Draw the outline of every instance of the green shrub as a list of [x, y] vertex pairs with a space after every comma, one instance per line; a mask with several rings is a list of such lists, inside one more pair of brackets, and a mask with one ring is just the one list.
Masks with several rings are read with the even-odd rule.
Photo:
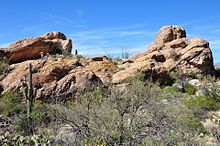
[[[31, 115], [31, 120], [32, 118], [34, 127], [38, 127], [46, 125], [50, 122], [50, 117], [49, 119], [46, 112], [46, 108], [42, 101], [36, 100], [35, 102], [35, 106], [33, 107], [33, 111]], [[24, 111], [24, 112], [16, 116], [16, 122], [15, 120], [16, 126], [16, 130], [20, 133], [24, 135], [26, 135], [28, 131], [28, 127], [27, 122], [28, 118], [26, 114], [26, 111]], [[37, 132], [36, 130], [38, 129], [35, 129], [35, 132]]]
[[[71, 60], [75, 57], [74, 56], [70, 54], [66, 56], [65, 55], [65, 59], [67, 59]], [[81, 58], [82, 58], [82, 57], [81, 56]]]
[[23, 109], [24, 111], [24, 105], [21, 104], [19, 100], [20, 100], [18, 96], [15, 94], [11, 92], [7, 92], [3, 94], [0, 97], [0, 112], [5, 116], [10, 116], [10, 115], [18, 113], [22, 111]]
[[163, 92], [166, 93], [174, 93], [179, 92], [179, 88], [176, 86], [167, 86], [163, 88]]
[[186, 123], [191, 129], [195, 129], [200, 132], [203, 132], [204, 134], [205, 130], [205, 129], [200, 121], [200, 119], [194, 115], [194, 113], [190, 110], [186, 110], [185, 112], [178, 115], [177, 116], [178, 120], [179, 118], [179, 123]]
[[2, 73], [6, 73], [10, 70], [9, 67], [9, 63], [8, 65], [7, 61], [5, 61], [2, 59], [0, 59], [0, 75], [4, 74]]
[[187, 85], [185, 88], [185, 93], [188, 93], [190, 95], [194, 95], [197, 90], [195, 86], [191, 85]]
[[90, 145], [95, 145], [93, 146], [97, 145], [100, 146], [98, 145], [102, 146], [106, 146], [107, 144], [105, 139], [99, 136], [89, 139], [86, 139], [84, 143], [86, 143], [84, 144], [89, 146]]
[[45, 146], [58, 145], [63, 143], [61, 142], [52, 136], [46, 133], [38, 134], [40, 135], [28, 136], [24, 136], [16, 135], [18, 136], [13, 136], [8, 133], [5, 133], [4, 135], [0, 137], [0, 145], [7, 146], [30, 146], [28, 145], [35, 146]]
[[188, 97], [187, 94], [183, 93], [181, 89], [176, 86], [165, 86], [165, 87], [160, 90], [162, 90], [161, 93], [162, 91], [161, 98], [159, 99], [163, 100], [167, 100], [169, 102], [181, 102], [184, 98]]
[[46, 104], [39, 100], [35, 100], [35, 104], [32, 115], [31, 115], [33, 119], [33, 123], [35, 127], [42, 127], [40, 126], [44, 127], [46, 126], [50, 123], [50, 119], [47, 114], [46, 108]]
[[76, 58], [77, 60], [76, 65], [78, 66], [82, 66], [81, 61], [82, 56], [81, 55], [77, 55]]
[[219, 108], [219, 104], [212, 98], [208, 96], [196, 96], [194, 97], [188, 97], [188, 98], [184, 100], [184, 104], [190, 109], [198, 116], [202, 116], [206, 111], [210, 111], [217, 110]]
[[[56, 120], [59, 127], [62, 124], [68, 124], [71, 128], [67, 132], [72, 131], [72, 139], [65, 138], [61, 139], [68, 145], [86, 145], [84, 144], [93, 145], [103, 144], [110, 145], [146, 145], [150, 144], [155, 145], [188, 145], [196, 143], [198, 137], [195, 137], [200, 134], [203, 128], [198, 119], [194, 115], [191, 110], [187, 109], [179, 100], [172, 99], [172, 101], [164, 100], [157, 100], [158, 96], [167, 96], [150, 83], [137, 81], [131, 83], [126, 90], [121, 90], [114, 86], [110, 87], [106, 98], [103, 98], [102, 94], [98, 91], [88, 93], [79, 100], [75, 101], [73, 106], [54, 105], [50, 105], [48, 109], [50, 116]], [[101, 100], [93, 100], [95, 99], [103, 99]]]
[[131, 83], [137, 81], [144, 81], [146, 77], [146, 76], [144, 72], [139, 72], [137, 73], [133, 76], [131, 76], [125, 79], [125, 82]]

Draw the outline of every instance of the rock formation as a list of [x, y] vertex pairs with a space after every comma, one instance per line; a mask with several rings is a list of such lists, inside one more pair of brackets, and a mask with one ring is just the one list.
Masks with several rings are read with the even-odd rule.
[[69, 97], [76, 96], [85, 92], [94, 90], [97, 85], [101, 86], [105, 83], [110, 83], [110, 78], [118, 69], [116, 65], [112, 61], [105, 57], [98, 57], [104, 59], [101, 61], [97, 61], [96, 59], [84, 58], [80, 59], [80, 61], [75, 57], [71, 57], [73, 58], [68, 58], [64, 59], [62, 58], [42, 60], [41, 59], [37, 60], [33, 60], [22, 62], [23, 63], [14, 64], [10, 66], [13, 70], [9, 73], [1, 78], [1, 84], [5, 92], [10, 91], [20, 91], [21, 86], [23, 81], [27, 80], [26, 78], [28, 74], [28, 64], [31, 62], [33, 66], [33, 84], [37, 89], [37, 98], [41, 98], [43, 100], [48, 99], [49, 97], [53, 98], [58, 97], [59, 101], [63, 97], [67, 98]]
[[64, 53], [71, 53], [72, 45], [72, 44], [71, 40], [66, 38], [66, 37], [63, 33], [59, 32], [50, 32], [40, 37], [32, 38], [27, 38], [22, 40], [16, 41], [17, 42], [11, 44], [8, 48], [1, 48], [0, 51], [0, 56], [1, 58], [6, 57], [6, 58], [10, 64], [15, 63], [21, 62], [27, 60], [36, 59], [41, 57], [41, 52], [43, 52], [43, 54], [48, 54], [46, 53], [53, 54], [66, 52]]
[[119, 83], [128, 77], [136, 74], [137, 72], [142, 71], [149, 74], [153, 73], [153, 78], [162, 82], [168, 82], [169, 77], [169, 73], [175, 69], [177, 69], [183, 73], [193, 76], [197, 76], [203, 74], [215, 74], [215, 69], [214, 69], [212, 53], [209, 47], [209, 43], [205, 40], [199, 38], [187, 39], [186, 36], [186, 32], [183, 27], [177, 26], [163, 26], [157, 35], [154, 41], [147, 50], [131, 57], [120, 66], [122, 70], [113, 75], [112, 83]]
[[27, 75], [27, 68], [30, 61], [33, 65], [33, 83], [37, 89], [37, 97], [43, 99], [53, 98], [57, 97], [60, 99], [76, 96], [81, 93], [94, 89], [97, 85], [112, 84], [118, 84], [123, 82], [127, 77], [134, 76], [141, 71], [148, 77], [163, 84], [171, 82], [170, 72], [178, 70], [187, 75], [195, 76], [206, 74], [214, 74], [215, 72], [212, 55], [208, 42], [200, 38], [186, 39], [186, 31], [181, 26], [166, 26], [161, 28], [154, 41], [147, 50], [122, 61], [111, 60], [104, 56], [89, 58], [84, 57], [80, 58], [74, 56], [70, 58], [52, 58], [48, 59], [28, 60], [40, 57], [40, 52], [49, 53], [56, 53], [62, 51], [61, 48], [70, 53], [71, 51], [71, 40], [67, 40], [64, 34], [60, 33], [49, 33], [40, 37], [21, 40], [9, 46], [8, 48], [0, 50], [1, 57], [7, 57], [10, 61], [10, 63], [21, 62], [10, 66], [11, 70], [9, 73], [5, 74], [0, 77], [0, 83], [4, 92], [9, 91], [20, 91], [21, 83]]

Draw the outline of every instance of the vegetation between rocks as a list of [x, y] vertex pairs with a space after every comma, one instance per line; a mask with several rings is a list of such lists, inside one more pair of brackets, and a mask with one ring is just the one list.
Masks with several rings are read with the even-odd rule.
[[[139, 79], [128, 80], [130, 85], [123, 89], [118, 88], [114, 86], [109, 86], [108, 88], [98, 87], [94, 91], [89, 92], [78, 98], [70, 101], [64, 104], [58, 103], [54, 104], [50, 103], [43, 103], [37, 100], [31, 116], [34, 124], [34, 136], [30, 137], [20, 136], [26, 134], [27, 122], [26, 111], [21, 103], [15, 102], [15, 96], [11, 93], [5, 93], [1, 98], [1, 103], [5, 106], [1, 106], [1, 110], [5, 115], [10, 117], [12, 112], [16, 118], [15, 122], [17, 134], [11, 134], [7, 133], [1, 137], [1, 144], [10, 144], [12, 145], [20, 143], [24, 144], [43, 144], [50, 145], [54, 144], [69, 145], [190, 145], [205, 144], [205, 137], [211, 134], [209, 130], [204, 127], [201, 122], [201, 115], [205, 115], [208, 111], [219, 110], [219, 104], [216, 100], [209, 96], [205, 97], [196, 96], [191, 92], [182, 93], [178, 88], [169, 86], [162, 88], [156, 84], [151, 83], [143, 80], [142, 75], [137, 75]], [[47, 133], [42, 133], [42, 131], [47, 131]], [[22, 135], [18, 136], [19, 132]]]

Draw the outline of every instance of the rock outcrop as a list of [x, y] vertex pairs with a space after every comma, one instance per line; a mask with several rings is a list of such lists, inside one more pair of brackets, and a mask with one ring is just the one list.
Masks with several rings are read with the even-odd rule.
[[35, 60], [28, 60], [40, 57], [40, 52], [49, 53], [56, 53], [62, 51], [61, 48], [70, 53], [71, 51], [71, 41], [66, 38], [64, 34], [60, 33], [49, 33], [41, 37], [25, 39], [17, 42], [4, 49], [0, 49], [0, 53], [1, 57], [7, 57], [10, 61], [10, 63], [18, 63], [10, 65], [11, 71], [6, 74], [3, 74], [0, 78], [0, 82], [3, 92], [10, 91], [21, 91], [21, 82], [25, 81], [28, 73], [27, 68], [30, 61], [33, 65], [33, 83], [37, 89], [37, 98], [44, 100], [51, 98], [65, 99], [71, 97], [75, 97], [79, 94], [94, 90], [98, 85], [101, 86], [108, 84], [118, 84], [123, 82], [127, 78], [135, 75], [139, 72], [143, 72], [148, 77], [162, 84], [166, 84], [173, 80], [172, 79], [169, 74], [174, 71], [179, 71], [184, 74], [196, 77], [197, 76], [207, 74], [215, 74], [212, 53], [209, 47], [209, 43], [205, 40], [198, 38], [190, 39], [186, 38], [186, 31], [181, 26], [166, 26], [161, 28], [154, 41], [147, 50], [143, 52], [126, 59], [119, 61], [109, 59], [105, 56], [101, 56], [92, 58], [81, 58], [74, 56], [67, 58], [47, 58]]
[[66, 38], [66, 37], [63, 33], [59, 32], [50, 32], [40, 37], [32, 38], [27, 38], [22, 40], [16, 41], [17, 42], [11, 44], [8, 48], [1, 48], [0, 51], [0, 57], [2, 58], [6, 57], [6, 58], [10, 64], [15, 63], [17, 63], [28, 60], [40, 58], [41, 56], [41, 51], [44, 55], [48, 53], [51, 54], [55, 54], [59, 53], [60, 54], [64, 52], [67, 53], [71, 53], [72, 45], [72, 44], [71, 40]]
[[185, 29], [180, 26], [165, 26], [161, 28], [159, 32], [154, 41], [154, 44], [158, 44], [158, 45], [173, 41], [174, 40], [182, 38], [185, 38], [186, 36], [186, 34]]
[[43, 100], [47, 100], [49, 98], [58, 98], [55, 100], [61, 100], [73, 97], [88, 91], [92, 91], [98, 86], [103, 86], [103, 83], [110, 83], [110, 78], [118, 69], [116, 65], [112, 61], [105, 57], [98, 57], [105, 59], [101, 61], [97, 61], [96, 59], [86, 58], [81, 58], [80, 61], [76, 57], [72, 56], [74, 57], [63, 59], [65, 58], [54, 58], [34, 60], [27, 61], [20, 63], [11, 65], [12, 71], [6, 75], [3, 75], [0, 82], [5, 92], [10, 91], [21, 91], [22, 83], [27, 81], [28, 71], [28, 64], [32, 62], [33, 68], [33, 84], [37, 89], [37, 97]]
[[163, 26], [157, 35], [154, 41], [147, 50], [143, 52], [133, 56], [128, 59], [125, 64], [121, 65], [121, 71], [120, 71], [113, 75], [112, 83], [119, 83], [128, 77], [134, 75], [140, 71], [153, 75], [152, 76], [155, 80], [159, 80], [159, 82], [169, 82], [169, 73], [176, 69], [187, 75], [193, 76], [197, 76], [203, 74], [215, 74], [215, 69], [214, 69], [212, 53], [209, 47], [209, 43], [205, 40], [199, 38], [187, 39], [186, 36], [186, 32], [183, 27], [177, 26]]

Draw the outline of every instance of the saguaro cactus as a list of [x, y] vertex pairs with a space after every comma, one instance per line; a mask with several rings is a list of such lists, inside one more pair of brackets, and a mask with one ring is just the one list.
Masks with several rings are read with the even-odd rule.
[[23, 93], [26, 99], [27, 111], [27, 133], [28, 135], [32, 135], [33, 133], [32, 117], [31, 116], [34, 104], [34, 100], [36, 95], [36, 89], [33, 87], [32, 82], [32, 65], [30, 62], [29, 67], [28, 71], [29, 69], [28, 79], [28, 84], [25, 88], [24, 86]]
[[76, 57], [78, 54], [78, 50], [76, 48], [75, 53]]

